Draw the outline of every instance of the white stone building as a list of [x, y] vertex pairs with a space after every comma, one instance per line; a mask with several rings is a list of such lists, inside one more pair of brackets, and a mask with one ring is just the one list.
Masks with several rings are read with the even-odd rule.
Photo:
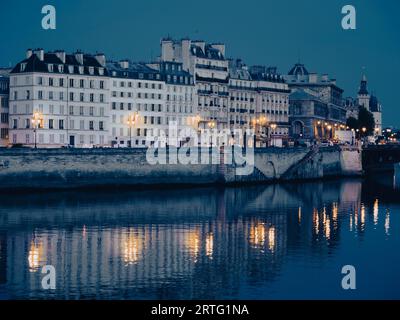
[[196, 86], [197, 96], [197, 105], [200, 118], [199, 128], [204, 129], [228, 129], [228, 116], [229, 94], [228, 90], [229, 84], [229, 75], [228, 66], [229, 62], [225, 57], [225, 44], [207, 44], [203, 41], [193, 41], [188, 39], [174, 40], [168, 38], [161, 41], [161, 61], [166, 61], [181, 62], [183, 65], [183, 69], [193, 75]]
[[197, 132], [200, 116], [197, 112], [197, 96], [193, 76], [187, 71], [183, 70], [183, 64], [178, 62], [165, 61], [149, 65], [160, 72], [166, 87], [164, 117], [164, 121], [167, 126], [166, 135], [167, 136], [169, 145], [180, 146], [186, 143], [192, 144], [189, 137], [185, 134], [185, 130], [190, 128]]
[[0, 147], [8, 146], [9, 134], [9, 101], [8, 103], [9, 97], [9, 81], [8, 72], [0, 72], [0, 117], [1, 115], [0, 122]]
[[9, 135], [10, 143], [14, 145], [19, 144], [32, 147], [64, 147], [68, 146], [81, 147], [108, 146], [108, 131], [109, 101], [108, 78], [104, 54], [89, 55], [78, 52], [74, 54], [67, 54], [63, 51], [45, 53], [43, 49], [35, 50], [27, 50], [26, 58], [14, 67], [10, 75], [10, 90], [9, 109], [10, 130]]
[[255, 84], [257, 94], [256, 99], [257, 111], [256, 136], [259, 136], [260, 145], [270, 145], [279, 147], [283, 146], [288, 139], [289, 135], [289, 98], [290, 90], [282, 75], [278, 75], [276, 68], [272, 67], [255, 66], [250, 69], [251, 77]]
[[159, 129], [166, 129], [165, 108], [165, 101], [166, 87], [159, 71], [153, 69], [142, 63], [133, 63], [127, 60], [117, 62], [108, 62], [107, 66], [110, 77], [110, 139], [112, 147], [145, 147], [152, 143], [148, 138], [153, 135], [157, 135]]

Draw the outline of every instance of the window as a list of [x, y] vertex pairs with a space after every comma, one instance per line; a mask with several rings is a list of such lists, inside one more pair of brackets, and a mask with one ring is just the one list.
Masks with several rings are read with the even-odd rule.
[[89, 113], [92, 117], [94, 114], [94, 107], [90, 107], [89, 112]]
[[83, 102], [84, 102], [84, 93], [80, 93], [80, 101]]
[[100, 102], [104, 102], [104, 95], [102, 94], [100, 94]]
[[17, 129], [18, 127], [18, 119], [13, 119], [13, 129]]
[[54, 129], [54, 120], [53, 119], [49, 119], [49, 129]]
[[80, 79], [80, 88], [84, 88], [84, 79]]
[[62, 130], [64, 129], [64, 120], [60, 119], [59, 122], [59, 129]]
[[74, 115], [74, 107], [73, 106], [69, 106], [69, 115]]
[[70, 92], [70, 101], [74, 101], [74, 93], [72, 92]]
[[84, 115], [84, 107], [82, 106], [79, 107], [80, 113], [80, 115]]
[[28, 129], [30, 128], [30, 119], [26, 119], [25, 123], [26, 122], [25, 128]]
[[94, 121], [89, 121], [89, 128], [90, 130], [94, 130]]
[[100, 81], [100, 89], [104, 89], [104, 81]]
[[69, 81], [69, 85], [70, 87], [74, 87], [74, 79], [70, 79]]
[[92, 92], [90, 95], [90, 102], [94, 102], [94, 95]]
[[99, 130], [104, 130], [104, 123], [105, 122], [101, 121], [99, 123]]

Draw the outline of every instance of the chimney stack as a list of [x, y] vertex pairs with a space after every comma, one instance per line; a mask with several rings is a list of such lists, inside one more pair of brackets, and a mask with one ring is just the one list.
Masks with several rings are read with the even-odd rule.
[[126, 60], [123, 60], [119, 61], [119, 63], [120, 67], [124, 69], [128, 69], [129, 67], [129, 61], [125, 59]]
[[106, 58], [104, 54], [102, 53], [98, 53], [94, 56], [98, 63], [103, 67], [107, 66], [106, 65]]
[[26, 54], [26, 59], [29, 59], [32, 55], [32, 49], [27, 49]]
[[75, 54], [75, 57], [79, 64], [83, 65], [83, 53], [81, 51], [77, 51]]
[[66, 62], [66, 55], [65, 51], [61, 50], [57, 50], [55, 53], [56, 55], [62, 62], [64, 65]]
[[44, 50], [41, 48], [37, 48], [39, 49], [35, 49], [33, 53], [37, 55], [36, 56], [40, 59], [38, 60], [42, 61], [44, 60]]

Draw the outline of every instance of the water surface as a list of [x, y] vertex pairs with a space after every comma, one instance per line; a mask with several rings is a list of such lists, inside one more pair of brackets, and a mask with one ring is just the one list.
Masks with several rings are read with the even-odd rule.
[[[391, 177], [380, 177], [365, 181], [352, 179], [320, 182], [229, 188], [213, 188], [166, 190], [119, 190], [8, 194], [0, 196], [0, 298], [5, 299], [249, 299], [400, 299], [400, 197]], [[357, 273], [357, 290], [346, 291], [341, 288], [341, 267], [349, 264], [355, 266]], [[41, 267], [48, 264], [53, 265], [57, 272], [56, 291], [43, 290], [41, 286]]]

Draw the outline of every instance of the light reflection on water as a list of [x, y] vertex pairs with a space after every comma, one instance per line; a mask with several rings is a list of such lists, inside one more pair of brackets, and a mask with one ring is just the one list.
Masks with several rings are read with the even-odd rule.
[[[397, 270], [400, 260], [399, 252], [400, 200], [390, 178], [371, 181], [349, 180], [234, 188], [208, 188], [183, 190], [64, 192], [46, 194], [12, 195], [1, 197], [0, 216], [0, 298], [121, 299], [238, 299], [332, 298], [339, 299], [364, 298], [400, 298], [400, 282]], [[350, 292], [340, 289], [341, 267], [346, 264], [354, 264], [357, 270], [357, 291]], [[57, 289], [53, 291], [41, 290], [41, 267], [47, 264], [55, 265], [57, 273]]]

